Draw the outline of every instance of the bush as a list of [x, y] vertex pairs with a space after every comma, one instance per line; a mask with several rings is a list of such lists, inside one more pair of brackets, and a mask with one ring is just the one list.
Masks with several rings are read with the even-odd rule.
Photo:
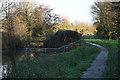
[[35, 26], [37, 27], [33, 28], [32, 36], [40, 36], [45, 34], [45, 32], [44, 28], [40, 26]]
[[2, 35], [2, 49], [6, 50], [7, 48], [8, 50], [13, 48], [14, 44], [16, 49], [18, 48], [20, 48], [24, 47], [25, 41], [24, 40], [20, 40], [20, 37], [16, 36], [10, 36], [10, 40], [8, 37], [8, 34], [5, 32], [3, 32]]
[[56, 34], [48, 38], [44, 41], [44, 47], [60, 47], [61, 46], [69, 43], [75, 41], [79, 39], [79, 35], [78, 32], [69, 30], [58, 30], [60, 31], [56, 32]]

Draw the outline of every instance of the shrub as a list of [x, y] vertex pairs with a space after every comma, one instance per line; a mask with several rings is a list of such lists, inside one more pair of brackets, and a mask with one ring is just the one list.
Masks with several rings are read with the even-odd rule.
[[69, 43], [75, 41], [79, 39], [79, 35], [78, 32], [69, 30], [58, 30], [60, 31], [56, 32], [56, 34], [48, 38], [44, 41], [44, 47], [60, 47], [61, 46]]
[[15, 35], [16, 36], [9, 36], [10, 38], [9, 40], [8, 35], [6, 32], [3, 32], [2, 35], [2, 41], [3, 45], [2, 43], [2, 49], [12, 49], [15, 44], [15, 48], [17, 48], [15, 49], [23, 47], [25, 43], [25, 41], [24, 40], [20, 40], [20, 37]]

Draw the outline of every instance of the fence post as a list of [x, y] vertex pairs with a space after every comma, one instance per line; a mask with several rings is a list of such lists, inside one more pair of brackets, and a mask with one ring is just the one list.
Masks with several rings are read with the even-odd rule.
[[65, 46], [64, 48], [64, 53], [65, 51]]
[[45, 57], [46, 55], [46, 47], [45, 49]]
[[29, 48], [26, 48], [26, 58], [27, 56], [27, 49]]

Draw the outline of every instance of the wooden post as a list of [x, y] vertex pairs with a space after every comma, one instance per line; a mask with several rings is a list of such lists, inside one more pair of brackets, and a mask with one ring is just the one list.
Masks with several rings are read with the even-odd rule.
[[109, 40], [111, 40], [111, 38], [112, 32], [109, 32]]

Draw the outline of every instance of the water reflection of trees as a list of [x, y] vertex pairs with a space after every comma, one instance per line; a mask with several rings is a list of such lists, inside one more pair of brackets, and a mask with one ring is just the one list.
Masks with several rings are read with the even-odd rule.
[[17, 46], [18, 46], [20, 45], [16, 43], [21, 43], [22, 46], [22, 41], [19, 39], [20, 38], [15, 35], [11, 35], [13, 34], [7, 32], [3, 32], [2, 35], [3, 36], [2, 39], [3, 44], [2, 45], [2, 52], [3, 60], [3, 64], [12, 65], [12, 72], [16, 74], [14, 75], [17, 75], [17, 71], [16, 62], [16, 54], [17, 56], [16, 51]]

